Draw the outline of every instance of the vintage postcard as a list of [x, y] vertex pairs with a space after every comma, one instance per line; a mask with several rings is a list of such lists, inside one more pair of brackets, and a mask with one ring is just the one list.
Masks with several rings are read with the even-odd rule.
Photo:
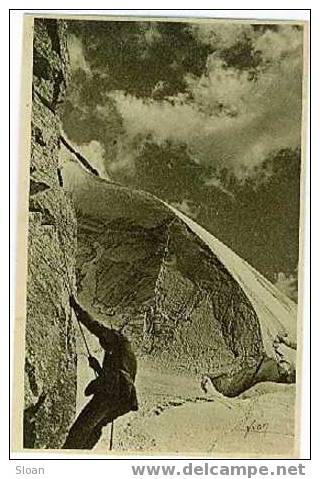
[[86, 16], [25, 15], [23, 96], [23, 126], [19, 220], [19, 232], [12, 435], [12, 451], [78, 452], [105, 455], [277, 458], [299, 457], [299, 425], [301, 334], [303, 312], [301, 280], [303, 274], [304, 128], [308, 23], [304, 22]]

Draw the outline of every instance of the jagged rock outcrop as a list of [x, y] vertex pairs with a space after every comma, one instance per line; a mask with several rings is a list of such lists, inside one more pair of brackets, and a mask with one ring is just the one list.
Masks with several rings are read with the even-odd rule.
[[76, 228], [76, 219], [71, 201], [61, 187], [61, 179], [58, 168], [58, 154], [60, 146], [60, 108], [63, 101], [68, 75], [68, 58], [66, 46], [66, 28], [64, 23], [55, 19], [34, 19], [33, 72], [33, 95], [29, 201], [29, 227], [26, 338], [25, 379], [24, 448], [59, 448], [63, 443], [68, 429], [75, 415], [76, 397], [76, 356], [74, 326], [69, 305], [69, 291], [75, 287]]
[[182, 371], [195, 375], [209, 374], [216, 388], [225, 395], [234, 396], [261, 380], [293, 381], [294, 375], [283, 378], [279, 372], [284, 362], [294, 369], [294, 360], [287, 352], [274, 348], [274, 342], [279, 334], [288, 334], [295, 342], [296, 306], [245, 262], [195, 222], [172, 207], [147, 193], [133, 190], [95, 177], [73, 162], [64, 165], [63, 174], [65, 186], [73, 196], [78, 222], [77, 282], [84, 302], [99, 319], [116, 327], [123, 327], [132, 340], [137, 352], [164, 370]]

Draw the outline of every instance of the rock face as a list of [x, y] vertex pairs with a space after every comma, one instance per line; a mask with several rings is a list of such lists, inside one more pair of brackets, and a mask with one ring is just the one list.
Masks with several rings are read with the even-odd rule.
[[60, 106], [63, 100], [68, 76], [68, 63], [65, 24], [54, 19], [34, 19], [33, 77], [33, 97], [29, 205], [28, 282], [27, 297], [25, 380], [24, 448], [57, 448], [61, 446], [75, 414], [76, 394], [76, 356], [74, 326], [69, 305], [69, 291], [74, 289], [75, 281], [76, 229], [76, 220], [71, 201], [62, 188], [58, 162], [58, 154], [60, 146]]
[[124, 331], [131, 339], [140, 357], [148, 358], [153, 364], [163, 370], [199, 376], [208, 375], [218, 390], [228, 396], [234, 396], [261, 380], [280, 380], [278, 369], [282, 360], [287, 360], [287, 356], [273, 347], [278, 333], [290, 333], [294, 342], [295, 306], [243, 260], [191, 219], [149, 194], [129, 189], [95, 177], [70, 162], [64, 169], [65, 186], [73, 196], [78, 220], [77, 278], [83, 302], [99, 319], [116, 327], [124, 327]]

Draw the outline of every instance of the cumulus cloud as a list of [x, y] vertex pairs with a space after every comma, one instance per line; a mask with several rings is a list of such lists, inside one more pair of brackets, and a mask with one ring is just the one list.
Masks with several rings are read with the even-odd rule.
[[142, 24], [142, 28], [141, 28], [143, 32], [144, 40], [147, 44], [147, 45], [151, 45], [156, 42], [161, 38], [161, 34], [157, 28], [157, 23], [149, 22], [151, 23], [148, 23]]
[[242, 41], [248, 38], [254, 38], [254, 30], [252, 25], [248, 23], [232, 22], [234, 23], [222, 21], [214, 24], [210, 23], [206, 24], [204, 23], [192, 25], [190, 28], [194, 35], [200, 42], [210, 46], [214, 49], [218, 50], [231, 48], [236, 42]]
[[296, 273], [286, 275], [285, 273], [281, 272], [278, 273], [276, 277], [275, 286], [288, 297], [296, 302], [298, 301], [298, 288], [297, 271], [294, 272]]
[[106, 167], [105, 152], [104, 148], [99, 141], [94, 140], [87, 144], [77, 145], [78, 151], [87, 159], [91, 166], [95, 168], [99, 173], [102, 178], [109, 179], [109, 176]]
[[113, 96], [124, 121], [125, 130], [130, 137], [137, 135], [151, 135], [155, 142], [172, 141], [186, 143], [199, 163], [223, 165], [232, 168], [239, 177], [250, 173], [253, 168], [260, 164], [271, 151], [287, 147], [296, 148], [300, 143], [302, 54], [302, 31], [292, 26], [282, 26], [276, 31], [266, 31], [257, 35], [250, 25], [224, 25], [199, 30], [199, 34], [216, 44], [216, 48], [229, 47], [245, 35], [251, 35], [253, 50], [259, 53], [261, 59], [256, 79], [252, 80], [246, 71], [227, 66], [217, 50], [208, 57], [206, 71], [200, 78], [187, 77], [188, 92], [160, 101], [150, 99], [144, 100], [119, 92], [114, 92]]
[[180, 142], [186, 142], [190, 136], [190, 132], [194, 132], [196, 136], [206, 126], [206, 117], [193, 104], [179, 103], [174, 101], [163, 101], [159, 102], [151, 99], [147, 100], [139, 99], [133, 96], [124, 94], [123, 92], [115, 92], [112, 96], [116, 100], [118, 108], [123, 119], [126, 133], [131, 137], [138, 135], [152, 135], [155, 142], [162, 143], [168, 140]]
[[302, 43], [303, 39], [302, 34], [302, 30], [290, 25], [284, 25], [276, 31], [268, 30], [262, 35], [255, 39], [254, 47], [256, 51], [260, 51], [265, 62], [277, 62], [285, 60], [287, 58], [291, 57], [291, 61], [294, 60], [299, 63], [302, 52]]
[[218, 177], [213, 177], [215, 176], [208, 178], [204, 181], [204, 185], [209, 187], [211, 186], [221, 191], [228, 196], [234, 200], [235, 198], [234, 194], [226, 188], [225, 187], [222, 182]]
[[198, 216], [199, 212], [199, 206], [198, 206], [193, 202], [192, 201], [187, 199], [184, 199], [180, 202], [175, 202], [171, 203], [173, 207], [174, 207], [191, 218], [195, 218]]
[[[90, 165], [98, 171], [100, 177], [104, 178], [108, 180], [110, 179], [106, 166], [105, 151], [103, 147], [100, 142], [96, 141], [92, 141], [86, 144], [78, 145], [71, 141], [67, 136], [65, 132], [63, 132], [63, 135], [69, 145], [71, 145], [74, 150], [79, 153], [87, 160]], [[81, 176], [83, 165], [79, 170], [80, 163], [74, 154], [61, 143], [59, 150], [59, 166], [63, 168], [67, 166], [70, 167], [70, 163], [73, 163], [74, 168], [71, 169], [75, 175], [78, 173], [80, 174], [79, 179]]]
[[79, 69], [85, 72], [90, 75], [91, 73], [90, 67], [84, 56], [83, 50], [83, 46], [80, 38], [74, 35], [70, 35], [68, 38], [68, 49], [69, 53], [71, 70], [74, 71]]
[[130, 142], [131, 141], [121, 141], [117, 146], [117, 152], [113, 159], [109, 162], [108, 167], [108, 171], [112, 174], [116, 174], [119, 172], [125, 172], [126, 175], [133, 176], [135, 173], [135, 159], [137, 152], [136, 150]]

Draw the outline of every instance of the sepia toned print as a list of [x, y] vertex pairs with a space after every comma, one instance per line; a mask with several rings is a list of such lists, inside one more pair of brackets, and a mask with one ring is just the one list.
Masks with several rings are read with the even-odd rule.
[[208, 457], [299, 457], [299, 360], [301, 353], [301, 275], [303, 271], [301, 204], [304, 171], [302, 149], [306, 35], [305, 23], [219, 20], [28, 16], [25, 22], [25, 74], [23, 154], [21, 193], [19, 271], [15, 348], [15, 381], [13, 411], [13, 451], [47, 450], [110, 455], [190, 455]]

